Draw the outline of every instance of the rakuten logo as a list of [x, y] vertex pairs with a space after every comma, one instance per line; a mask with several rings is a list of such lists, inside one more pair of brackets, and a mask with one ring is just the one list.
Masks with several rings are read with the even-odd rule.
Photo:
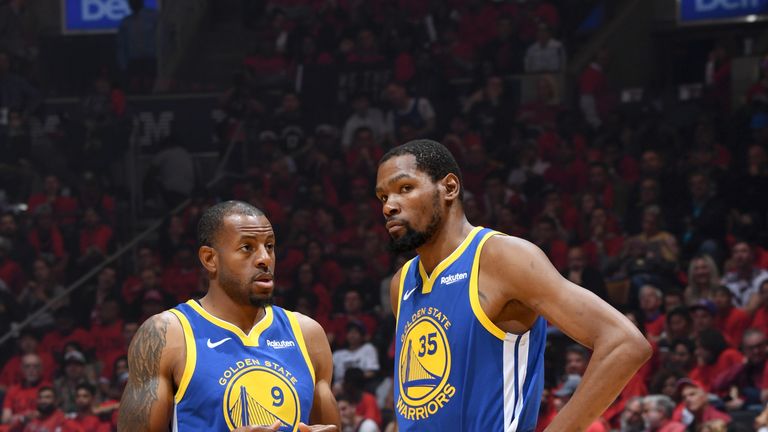
[[440, 278], [440, 283], [444, 285], [449, 285], [463, 280], [467, 278], [469, 274], [465, 273], [459, 273], [451, 275], [448, 276], [444, 276]]
[[698, 12], [709, 12], [717, 10], [728, 10], [749, 9], [759, 7], [761, 0], [696, 0], [695, 5], [695, 10]]
[[269, 346], [274, 349], [280, 349], [292, 347], [295, 347], [295, 342], [293, 341], [289, 341], [285, 340], [277, 341], [267, 340], [266, 342], [268, 346]]
[[130, 9], [126, 0], [81, 0], [81, 19], [86, 22], [91, 21], [99, 21], [105, 19], [105, 18], [114, 21], [118, 21], [130, 14]]

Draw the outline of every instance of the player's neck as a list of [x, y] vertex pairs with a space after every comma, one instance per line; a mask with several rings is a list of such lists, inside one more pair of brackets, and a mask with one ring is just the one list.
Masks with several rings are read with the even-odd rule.
[[265, 308], [248, 305], [242, 305], [235, 302], [219, 288], [212, 285], [208, 292], [199, 302], [206, 311], [215, 317], [230, 323], [241, 329], [245, 334], [249, 334], [251, 330], [265, 315]]
[[417, 249], [421, 262], [427, 274], [431, 274], [437, 265], [458, 248], [474, 227], [470, 224], [462, 213], [459, 217], [453, 217], [449, 216], [442, 227], [435, 234], [431, 240]]

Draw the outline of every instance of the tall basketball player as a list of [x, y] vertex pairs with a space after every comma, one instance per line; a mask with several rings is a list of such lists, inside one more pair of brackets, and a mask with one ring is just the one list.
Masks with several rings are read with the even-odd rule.
[[395, 410], [400, 431], [534, 431], [543, 387], [543, 371], [546, 319], [594, 352], [579, 389], [546, 430], [551, 431], [583, 431], [609, 406], [632, 375], [650, 357], [651, 349], [641, 333], [621, 314], [590, 292], [569, 282], [558, 273], [541, 250], [525, 240], [470, 225], [463, 212], [461, 175], [456, 161], [445, 147], [435, 141], [415, 140], [395, 148], [383, 156], [378, 169], [376, 194], [381, 203], [394, 250], [416, 250], [418, 254], [397, 272], [391, 284], [391, 300], [396, 316]]
[[[323, 329], [313, 319], [271, 305], [275, 259], [275, 235], [269, 221], [261, 211], [244, 202], [228, 201], [209, 208], [202, 216], [198, 227], [199, 259], [208, 272], [210, 285], [207, 294], [199, 300], [191, 300], [150, 318], [141, 326], [128, 349], [129, 378], [120, 406], [118, 429], [122, 431], [210, 431], [336, 431], [340, 422], [335, 400], [331, 392], [332, 364], [331, 352]], [[316, 423], [321, 425], [308, 427], [305, 423]]]

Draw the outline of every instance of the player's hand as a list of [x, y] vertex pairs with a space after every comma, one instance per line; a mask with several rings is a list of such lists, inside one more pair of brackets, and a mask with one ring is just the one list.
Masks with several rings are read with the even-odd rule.
[[257, 425], [242, 426], [232, 431], [233, 432], [271, 432], [278, 431], [282, 424], [280, 421], [276, 421], [270, 426], [255, 426]]
[[299, 427], [298, 428], [299, 432], [338, 432], [337, 426], [333, 425], [307, 425], [303, 423], [299, 423]]

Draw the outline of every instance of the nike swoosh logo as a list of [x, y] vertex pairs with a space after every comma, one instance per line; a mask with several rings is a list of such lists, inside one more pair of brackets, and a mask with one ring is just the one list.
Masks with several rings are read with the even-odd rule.
[[227, 337], [214, 343], [211, 342], [210, 337], [207, 341], [207, 346], [212, 349], [217, 347], [227, 341], [231, 339], [232, 338]]
[[403, 300], [408, 300], [409, 297], [416, 291], [418, 287], [415, 287], [410, 290], [404, 293]]

